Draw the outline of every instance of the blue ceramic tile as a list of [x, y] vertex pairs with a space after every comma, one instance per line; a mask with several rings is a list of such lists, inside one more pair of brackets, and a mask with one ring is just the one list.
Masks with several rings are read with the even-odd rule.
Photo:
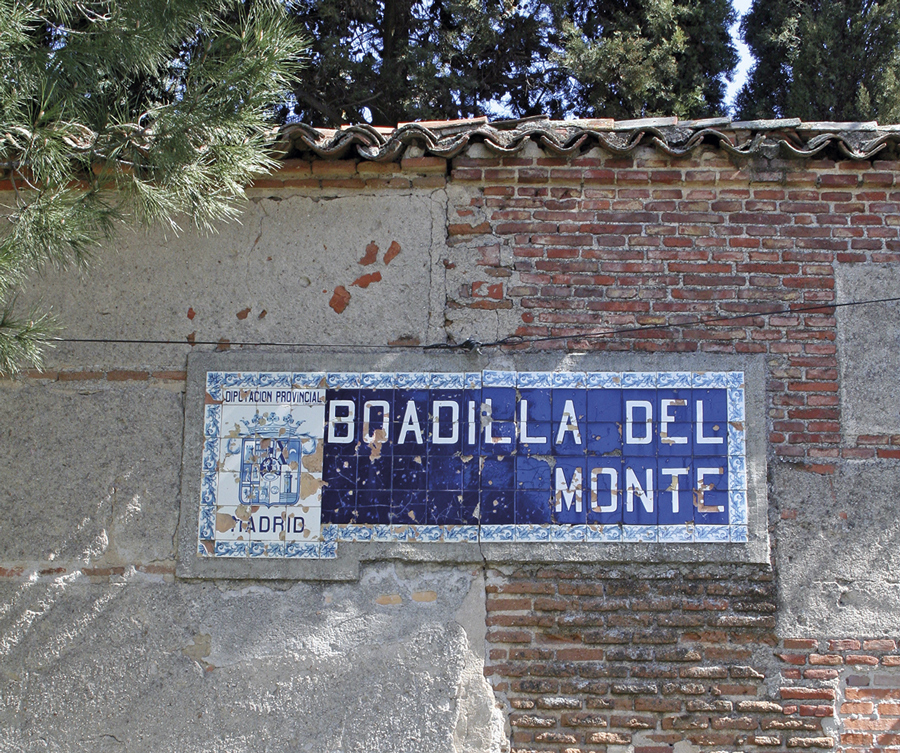
[[730, 528], [730, 541], [733, 543], [748, 543], [748, 530], [746, 525], [732, 525]]
[[484, 459], [481, 472], [481, 489], [494, 489], [511, 490], [516, 488], [516, 464], [517, 458], [513, 456], [506, 456], [502, 457], [489, 457]]
[[478, 491], [481, 487], [481, 471], [482, 457], [475, 455], [469, 455], [461, 454], [460, 458], [462, 465], [462, 489], [469, 491]]
[[728, 451], [727, 441], [728, 435], [728, 424], [723, 420], [717, 421], [707, 421], [695, 424], [693, 441], [694, 455], [698, 457], [717, 456], [725, 456]]
[[584, 524], [586, 519], [586, 509], [588, 500], [585, 496], [584, 460], [580, 459], [559, 457], [553, 470], [554, 483], [552, 488], [555, 490], [552, 517], [553, 522], [568, 524]]
[[729, 488], [738, 489], [746, 489], [746, 458], [741, 455], [733, 455], [728, 458]]
[[334, 455], [326, 452], [323, 462], [323, 480], [329, 490], [354, 490], [357, 485], [357, 457], [347, 455]]
[[480, 496], [480, 522], [484, 526], [509, 525], [515, 523], [515, 492], [502, 490], [482, 490]]
[[217, 541], [215, 544], [215, 556], [220, 557], [244, 557], [248, 556], [248, 542]]
[[527, 423], [520, 421], [517, 426], [518, 432], [518, 440], [516, 448], [518, 455], [549, 455], [553, 452], [552, 437], [552, 424], [548, 421], [544, 422], [528, 421]]
[[292, 374], [292, 385], [294, 389], [321, 389], [327, 387], [327, 375], [323, 372], [296, 372]]
[[693, 376], [691, 372], [660, 372], [657, 376], [657, 385], [661, 388], [678, 388], [691, 389], [693, 382]]
[[634, 543], [656, 543], [658, 540], [658, 530], [656, 526], [644, 525], [622, 525], [622, 541]]
[[474, 525], [451, 525], [442, 527], [442, 541], [449, 543], [478, 543], [478, 526]]
[[465, 386], [466, 390], [480, 391], [482, 384], [482, 376], [480, 372], [465, 372]]
[[550, 542], [550, 526], [543, 524], [519, 524], [514, 527], [515, 541], [525, 543]]
[[656, 455], [656, 448], [654, 428], [658, 423], [654, 421], [652, 400], [643, 399], [626, 399], [624, 403], [623, 444], [623, 453], [627, 455], [640, 456]]
[[406, 390], [426, 390], [430, 388], [431, 377], [431, 373], [413, 372], [408, 373], [397, 373], [395, 376], [395, 388]]
[[409, 525], [395, 525], [392, 526], [393, 540], [403, 542], [414, 540], [414, 528]]
[[712, 490], [703, 492], [702, 496], [698, 494], [694, 512], [694, 518], [695, 524], [705, 526], [725, 526], [730, 523], [728, 510], [729, 492], [725, 491]]
[[695, 458], [693, 462], [694, 466], [694, 483], [696, 488], [704, 490], [727, 491], [729, 487], [730, 480], [727, 465], [723, 462], [719, 463], [715, 461], [709, 462], [712, 458]]
[[517, 395], [515, 389], [496, 387], [484, 387], [481, 393], [481, 418], [497, 421], [513, 421], [517, 419], [516, 410]]
[[552, 488], [553, 480], [553, 474], [550, 464], [547, 460], [520, 455], [515, 458], [516, 466], [515, 474], [516, 488], [524, 490], [536, 490]]
[[266, 551], [265, 557], [270, 558], [285, 558], [285, 544], [281, 542], [270, 542], [265, 543]]
[[258, 372], [223, 372], [224, 380], [223, 389], [251, 390], [258, 387]]
[[394, 373], [371, 372], [361, 373], [359, 379], [359, 387], [363, 390], [393, 390], [395, 383], [395, 377]]
[[330, 372], [326, 374], [326, 381], [328, 388], [338, 390], [359, 390], [361, 379], [361, 373], [337, 372]]
[[461, 424], [460, 428], [463, 450], [467, 454], [480, 454], [480, 442], [484, 432], [481, 427], [481, 393], [467, 390], [464, 394], [461, 409]]
[[475, 525], [478, 521], [475, 515], [479, 499], [477, 492], [428, 491], [428, 523], [445, 526], [450, 525]]
[[727, 442], [728, 450], [730, 455], [742, 455], [746, 456], [746, 442], [744, 429], [742, 424], [738, 424], [728, 423], [728, 435]]
[[515, 521], [517, 525], [528, 524], [538, 524], [547, 525], [552, 522], [552, 510], [555, 505], [551, 491], [520, 491], [515, 491]]
[[621, 461], [616, 458], [598, 458], [588, 462], [587, 480], [585, 494], [587, 513], [586, 519], [588, 524], [615, 525], [621, 523], [623, 518], [623, 497], [622, 484], [624, 480]]
[[200, 503], [201, 507], [215, 506], [217, 503], [218, 474], [214, 472], [207, 472], [202, 475], [201, 480], [201, 488]]
[[222, 406], [218, 404], [204, 405], [204, 434], [208, 437], [215, 437], [219, 436], [221, 429]]
[[440, 525], [434, 525], [433, 524], [418, 526], [415, 530], [415, 536], [417, 541], [432, 543], [441, 541], [442, 535], [443, 533]]
[[217, 401], [223, 400], [223, 391], [225, 384], [225, 376], [223, 372], [207, 372], [206, 379], [206, 392], [212, 400]]
[[623, 389], [655, 389], [657, 385], [657, 376], [656, 372], [623, 372], [621, 375], [621, 385]]
[[356, 488], [362, 491], [390, 490], [393, 486], [391, 475], [391, 458], [382, 456], [376, 460], [364, 457], [360, 458], [357, 462], [356, 471]]
[[689, 543], [693, 541], [693, 526], [679, 525], [664, 525], [660, 524], [658, 531], [658, 541], [661, 543]]
[[744, 393], [743, 389], [729, 389], [727, 392], [727, 420], [740, 422], [745, 421], [745, 408]]
[[[552, 419], [551, 406], [552, 389], [533, 389], [521, 388], [518, 390], [519, 396], [519, 405], [516, 417], [521, 423], [523, 420], [539, 422], [548, 422]], [[523, 402], [527, 404], [525, 408], [521, 407]]]
[[622, 428], [620, 423], [592, 423], [588, 422], [583, 438], [586, 452], [590, 456], [603, 456], [611, 453], [620, 454], [622, 449]]
[[322, 524], [320, 532], [320, 537], [323, 542], [333, 542], [338, 540], [338, 526], [331, 524]]
[[573, 389], [584, 390], [586, 375], [582, 372], [553, 372], [553, 389]]
[[322, 523], [337, 524], [342, 525], [352, 523], [356, 518], [357, 514], [354, 491], [340, 491], [327, 488], [322, 491]]
[[481, 435], [481, 455], [509, 455], [516, 450], [517, 430], [516, 423], [509, 421], [491, 421], [485, 428]]
[[728, 378], [726, 372], [694, 372], [693, 377], [692, 386], [696, 389], [723, 389], [728, 387]]
[[292, 374], [289, 372], [259, 372], [259, 385], [260, 389], [266, 389], [288, 391], [292, 389]]
[[428, 483], [429, 490], [462, 490], [462, 460], [458, 457], [429, 456], [427, 461]]
[[451, 455], [461, 452], [463, 448], [463, 435], [465, 431], [465, 425], [453, 420], [458, 415], [458, 411], [454, 409], [455, 403], [448, 406], [443, 406], [437, 401], [434, 406], [433, 420], [428, 427], [428, 444], [427, 451], [429, 455]]
[[213, 540], [215, 537], [215, 525], [216, 507], [201, 507], [199, 514], [199, 531], [198, 538], [201, 540]]
[[622, 391], [618, 389], [594, 389], [586, 392], [586, 416], [588, 421], [592, 423], [620, 422], [623, 420]]
[[744, 372], [727, 372], [726, 377], [726, 384], [729, 389], [737, 389], [744, 390]]
[[622, 541], [622, 529], [621, 525], [590, 525], [585, 526], [585, 541], [593, 543], [617, 543]]
[[553, 384], [553, 376], [552, 372], [519, 372], [517, 376], [517, 386], [521, 389], [533, 389], [546, 390], [551, 388]]
[[621, 383], [621, 374], [618, 372], [589, 372], [585, 374], [585, 385], [590, 389], [608, 389], [619, 390]]
[[482, 387], [486, 388], [490, 387], [515, 388], [517, 380], [517, 372], [485, 370], [482, 374]]
[[386, 525], [390, 524], [391, 500], [391, 493], [387, 491], [375, 491], [359, 490], [356, 496], [356, 505], [357, 515], [355, 520], [356, 524], [382, 524]]
[[397, 491], [404, 490], [427, 490], [427, 462], [425, 457], [396, 455], [392, 459], [392, 488]]
[[693, 520], [694, 515], [693, 506], [693, 489], [692, 485], [693, 469], [691, 458], [670, 458], [658, 469], [657, 482], [659, 491], [657, 496], [659, 512], [658, 519], [659, 525], [675, 525], [687, 523]]
[[216, 471], [219, 454], [219, 439], [215, 438], [209, 438], [204, 440], [204, 444], [202, 458], [202, 471], [205, 473]]
[[283, 549], [283, 557], [293, 559], [317, 559], [320, 555], [320, 545], [317, 543], [295, 542], [285, 542]]
[[505, 542], [514, 542], [516, 539], [516, 525], [481, 525], [479, 528], [479, 540], [484, 543]]
[[391, 522], [395, 525], [419, 525], [427, 523], [427, 493], [424, 489], [399, 492], [395, 490], [392, 495], [391, 506]]
[[717, 526], [697, 525], [694, 529], [694, 542], [701, 543], [728, 543], [730, 540], [730, 530], [728, 526]]
[[320, 544], [320, 551], [319, 556], [323, 559], [333, 559], [337, 557], [337, 542], [324, 543], [324, 542]]
[[394, 534], [393, 526], [386, 524], [378, 524], [372, 526], [372, 541], [377, 542], [387, 542], [396, 540]]
[[556, 542], [579, 543], [585, 541], [586, 531], [586, 525], [553, 525], [548, 528], [550, 541]]
[[262, 541], [250, 541], [248, 548], [248, 555], [252, 558], [260, 558], [266, 556], [266, 543]]
[[624, 502], [623, 523], [627, 526], [655, 526], [657, 522], [657, 502], [655, 489], [656, 475], [655, 462], [642, 462], [637, 459], [625, 462], [625, 470], [623, 482], [623, 494]]
[[746, 492], [739, 490], [729, 490], [728, 496], [729, 506], [729, 518], [732, 525], [746, 525], [748, 521], [747, 499]]
[[430, 386], [432, 390], [438, 389], [449, 390], [463, 390], [465, 387], [465, 373], [432, 373], [431, 376]]
[[394, 454], [424, 454], [429, 430], [430, 396], [428, 391], [423, 389], [396, 391], [394, 399]]

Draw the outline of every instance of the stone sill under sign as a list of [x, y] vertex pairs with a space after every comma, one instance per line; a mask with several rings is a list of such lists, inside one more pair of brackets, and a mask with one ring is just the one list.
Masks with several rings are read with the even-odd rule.
[[321, 579], [355, 579], [360, 562], [390, 559], [423, 562], [767, 562], [763, 363], [751, 357], [433, 353], [404, 350], [349, 349], [336, 352], [194, 354], [189, 358], [178, 569], [182, 577]]

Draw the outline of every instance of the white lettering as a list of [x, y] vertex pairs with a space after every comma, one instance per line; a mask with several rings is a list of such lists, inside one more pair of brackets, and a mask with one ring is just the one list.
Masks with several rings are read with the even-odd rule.
[[496, 436], [492, 435], [493, 420], [492, 417], [492, 399], [486, 399], [482, 405], [482, 422], [484, 423], [485, 441], [494, 444], [511, 444], [511, 437]]
[[[626, 401], [625, 405], [626, 409], [626, 444], [644, 445], [652, 443], [652, 404], [647, 401], [638, 400], [636, 401]], [[645, 413], [645, 418], [643, 422], [645, 425], [645, 435], [641, 437], [635, 437], [633, 432], [635, 423], [634, 416], [634, 409], [642, 409]]]
[[382, 441], [388, 439], [390, 435], [390, 403], [380, 400], [373, 400], [371, 401], [366, 401], [363, 407], [364, 436], [363, 441], [368, 444], [375, 440], [375, 428], [371, 426], [371, 407], [382, 408], [382, 418], [380, 431], [384, 432], [384, 437]]
[[[595, 512], [608, 513], [612, 513], [616, 511], [618, 507], [618, 473], [616, 469], [612, 468], [603, 467], [592, 469], [590, 473], [591, 499], [591, 507]], [[602, 474], [609, 476], [610, 482], [610, 500], [609, 504], [605, 505], [600, 504], [598, 498], [598, 476]]]
[[558, 446], [563, 443], [566, 432], [572, 432], [575, 444], [582, 445], [581, 437], [575, 413], [574, 405], [572, 400], [566, 400], [559, 426], [555, 442]]
[[703, 424], [704, 420], [703, 415], [703, 403], [699, 399], [696, 403], [696, 435], [695, 442], [698, 444], [719, 444], [723, 443], [724, 439], [723, 437], [706, 437], [703, 433]]
[[661, 468], [659, 472], [670, 477], [671, 481], [669, 485], [665, 490], [671, 492], [672, 513], [680, 513], [679, 492], [679, 476], [688, 476], [689, 472], [687, 468]]
[[[433, 403], [433, 423], [432, 440], [434, 444], [452, 444], [458, 441], [459, 437], [459, 404], [453, 401], [447, 401], [435, 400]], [[440, 436], [440, 416], [441, 410], [449, 408], [451, 412], [451, 435], [446, 437]]]
[[413, 400], [409, 400], [407, 403], [400, 432], [397, 440], [398, 444], [404, 444], [407, 434], [411, 432], [414, 434], [416, 444], [423, 444], [423, 438], [422, 432], [415, 403]]
[[675, 417], [670, 415], [669, 410], [672, 407], [687, 406], [687, 400], [662, 399], [661, 402], [661, 413], [660, 420], [661, 424], [660, 431], [660, 437], [661, 441], [669, 444], [686, 444], [689, 440], [685, 437], [672, 436], [669, 430], [668, 425], [674, 422]]
[[528, 418], [527, 414], [528, 408], [528, 401], [523, 398], [520, 402], [520, 441], [523, 443], [543, 443], [547, 442], [547, 437], [533, 437], [528, 434], [528, 425], [527, 427]]
[[634, 497], [638, 496], [646, 512], [651, 513], [654, 511], [653, 492], [653, 469], [647, 469], [645, 475], [645, 486], [642, 488], [634, 470], [630, 468], [626, 468], [626, 512], [633, 512], [634, 508]]
[[[330, 443], [348, 444], [354, 442], [354, 435], [353, 424], [355, 417], [355, 404], [350, 400], [332, 400], [329, 404], [328, 437], [327, 440]], [[338, 408], [347, 408], [347, 416], [338, 416]], [[338, 434], [338, 426], [346, 426], [346, 435], [342, 435]]]
[[567, 510], [571, 510], [574, 503], [576, 513], [582, 512], [583, 483], [581, 468], [575, 468], [572, 477], [571, 485], [566, 483], [564, 469], [557, 466], [555, 469], [555, 512], [561, 512], [564, 501]]

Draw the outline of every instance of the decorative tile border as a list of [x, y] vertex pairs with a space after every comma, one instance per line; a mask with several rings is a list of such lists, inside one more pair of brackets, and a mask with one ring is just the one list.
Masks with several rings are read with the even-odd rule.
[[604, 372], [487, 370], [482, 372], [378, 372], [210, 371], [205, 374], [197, 552], [204, 558], [330, 559], [342, 542], [630, 544], [746, 543], [748, 539], [748, 478], [744, 373], [739, 371]]

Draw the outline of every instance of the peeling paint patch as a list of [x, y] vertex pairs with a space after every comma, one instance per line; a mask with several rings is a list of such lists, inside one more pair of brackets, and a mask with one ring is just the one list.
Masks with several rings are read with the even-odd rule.
[[237, 312], [236, 316], [240, 320], [244, 320], [250, 315], [251, 310], [249, 307]]
[[399, 243], [393, 240], [384, 258], [384, 264], [387, 265], [402, 251], [401, 247]]
[[357, 286], [361, 288], [367, 288], [372, 282], [381, 282], [382, 277], [380, 272], [375, 272], [373, 273], [365, 274], [356, 279], [352, 284], [352, 286]]
[[417, 591], [411, 594], [412, 601], [426, 603], [436, 601], [437, 595], [435, 591], [431, 590], [427, 590], [423, 591]]
[[196, 332], [192, 332], [186, 336], [186, 340], [189, 344], [193, 346], [195, 342], [196, 336]]
[[398, 594], [384, 594], [378, 596], [375, 600], [377, 604], [382, 605], [398, 605], [402, 603], [402, 597]]
[[226, 351], [230, 349], [230, 340], [224, 338], [219, 340], [216, 349], [217, 352], [221, 352]]
[[349, 291], [343, 286], [337, 286], [328, 305], [337, 313], [341, 314], [346, 308], [351, 298]]
[[196, 314], [195, 310], [191, 307], [190, 306], [187, 313], [187, 317], [189, 320], [193, 320], [196, 315]]
[[376, 262], [379, 248], [374, 242], [370, 242], [366, 247], [364, 256], [357, 262], [361, 265], [370, 265]]

